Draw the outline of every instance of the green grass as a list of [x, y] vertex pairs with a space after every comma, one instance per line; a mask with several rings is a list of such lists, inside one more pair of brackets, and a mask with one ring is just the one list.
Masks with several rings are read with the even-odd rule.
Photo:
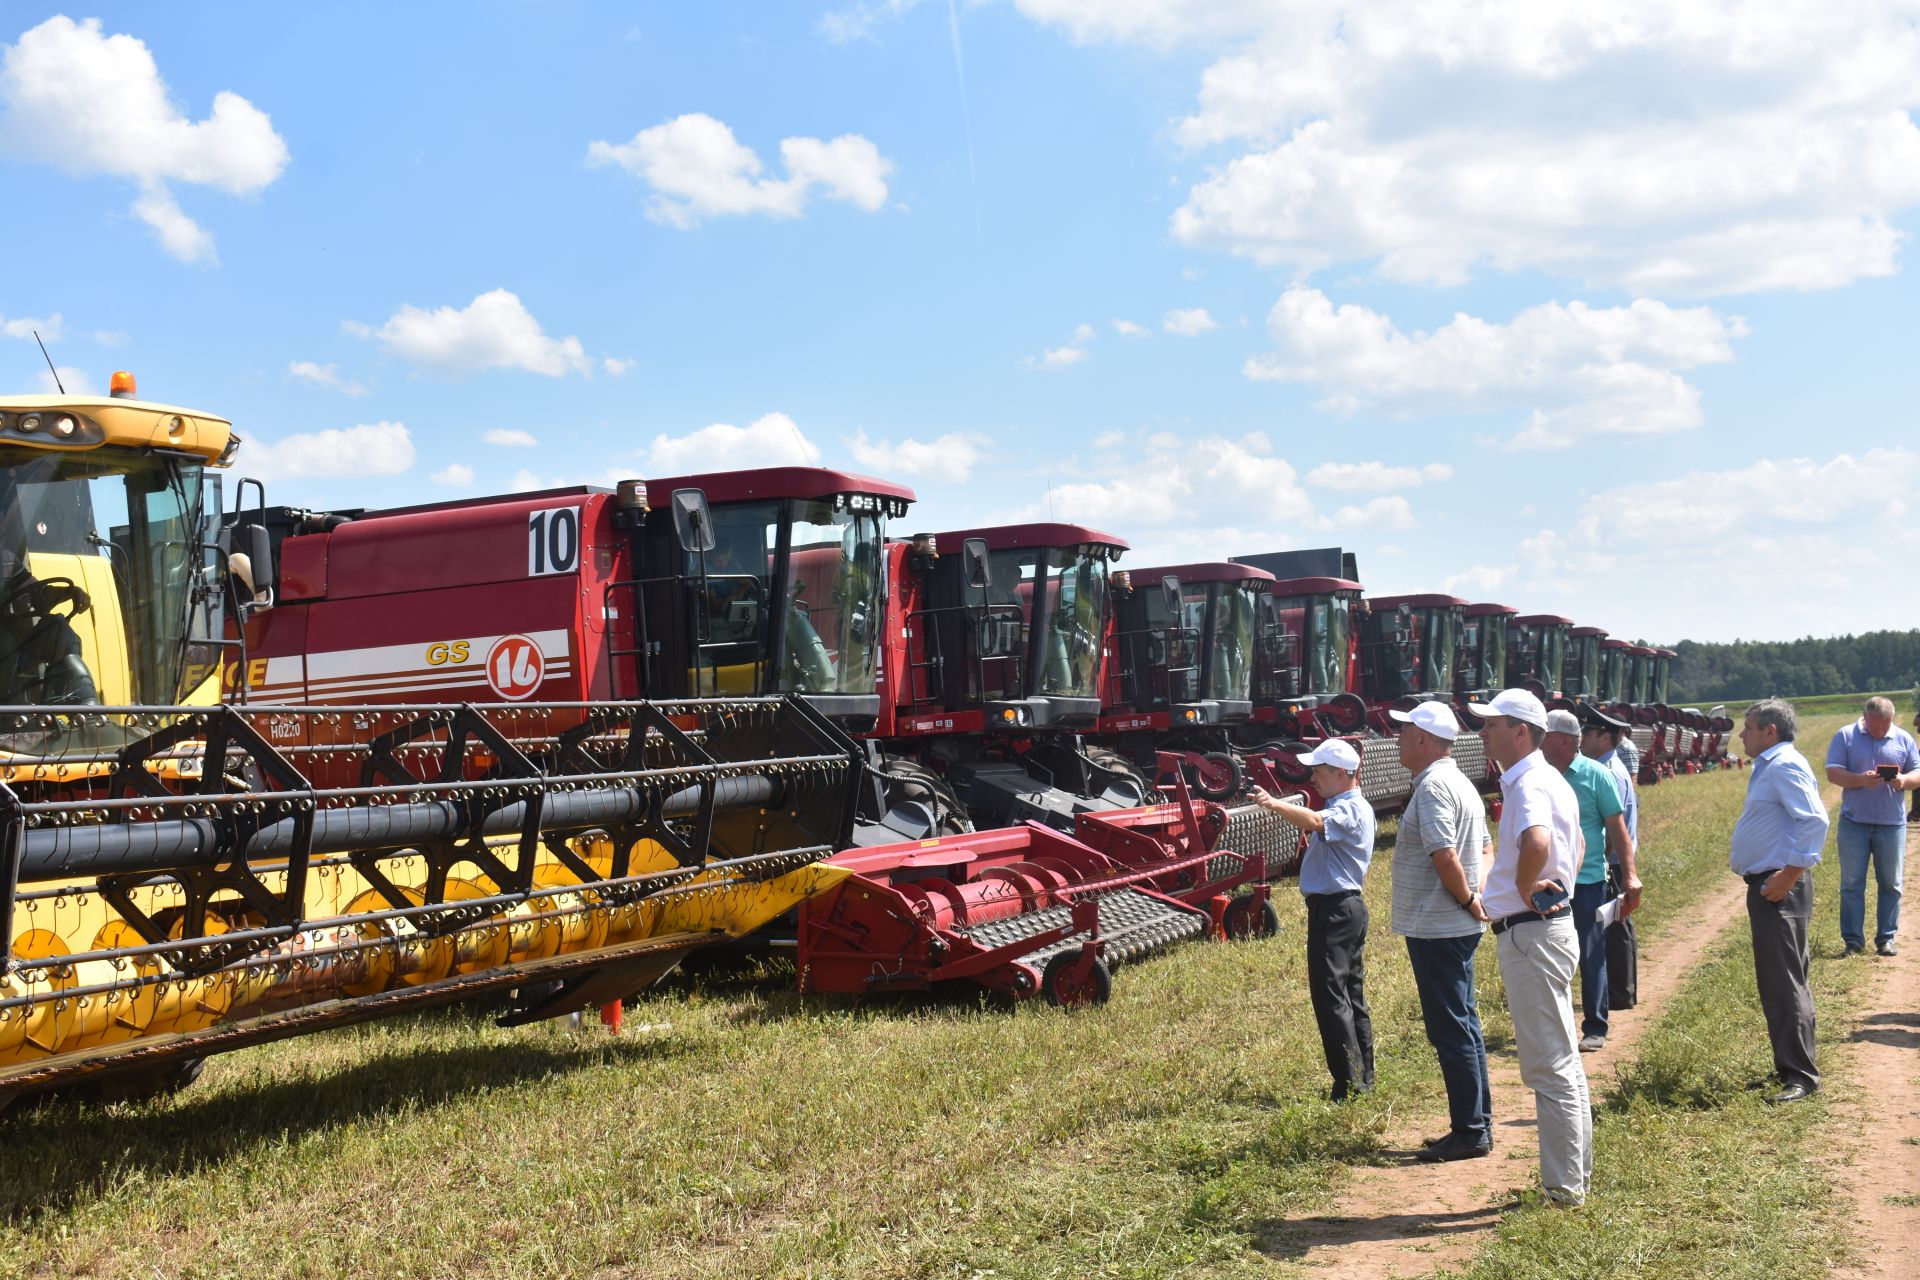
[[[1375, 1158], [1388, 1125], [1444, 1125], [1444, 1100], [1399, 940], [1388, 928], [1389, 854], [1370, 877], [1370, 987], [1381, 1086], [1362, 1104], [1332, 1106], [1303, 982], [1303, 909], [1290, 886], [1279, 895], [1283, 933], [1269, 943], [1191, 946], [1119, 971], [1111, 1005], [1077, 1013], [958, 1000], [864, 1006], [796, 999], [770, 974], [679, 981], [629, 1011], [629, 1036], [575, 1035], [553, 1025], [502, 1031], [476, 1012], [420, 1016], [215, 1058], [201, 1084], [174, 1100], [96, 1110], [45, 1109], [0, 1120], [0, 1275], [11, 1276], [846, 1276], [874, 1277], [1251, 1276], [1294, 1271], [1288, 1222], [1332, 1204], [1354, 1164]], [[1705, 1252], [1679, 1248], [1689, 1223], [1662, 1206], [1683, 1204], [1712, 1215], [1716, 1257], [1741, 1259], [1774, 1224], [1768, 1203], [1735, 1195], [1703, 1203], [1699, 1190], [1765, 1122], [1785, 1159], [1801, 1160], [1800, 1117], [1758, 1112], [1727, 1083], [1752, 1066], [1758, 1014], [1733, 947], [1722, 963], [1727, 991], [1675, 1009], [1603, 1117], [1596, 1206], [1575, 1216], [1532, 1207], [1510, 1215], [1482, 1273], [1534, 1241], [1572, 1250], [1565, 1275], [1608, 1255], [1649, 1261], [1611, 1274], [1686, 1275]], [[1725, 838], [1746, 774], [1729, 772], [1671, 781], [1645, 791], [1646, 948], [1666, 946], [1698, 896], [1725, 878]], [[1479, 966], [1491, 1044], [1512, 1038], [1489, 945]], [[1534, 1169], [1519, 1163], [1488, 1173], [1525, 1183]]]

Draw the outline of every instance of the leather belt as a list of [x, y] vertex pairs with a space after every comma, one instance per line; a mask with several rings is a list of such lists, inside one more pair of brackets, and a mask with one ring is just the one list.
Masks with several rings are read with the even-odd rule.
[[1492, 922], [1491, 929], [1496, 936], [1502, 934], [1517, 925], [1529, 922], [1545, 920], [1545, 916], [1536, 911], [1528, 911], [1507, 916]]

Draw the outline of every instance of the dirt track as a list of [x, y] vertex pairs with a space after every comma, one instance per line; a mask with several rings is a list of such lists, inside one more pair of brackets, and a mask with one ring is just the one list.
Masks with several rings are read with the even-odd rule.
[[[1854, 1200], [1849, 1221], [1866, 1257], [1857, 1265], [1834, 1273], [1846, 1279], [1920, 1275], [1920, 1146], [1913, 1145], [1913, 1135], [1920, 1135], [1920, 969], [1910, 927], [1897, 957], [1862, 956], [1851, 962], [1872, 965], [1873, 978], [1860, 1015], [1846, 1027], [1830, 1073], [1837, 1097], [1828, 1125], [1832, 1149], [1846, 1153], [1834, 1174]], [[1905, 865], [1911, 870], [1920, 851], [1920, 829], [1911, 827]], [[1869, 888], [1868, 921], [1871, 928], [1873, 898]]]

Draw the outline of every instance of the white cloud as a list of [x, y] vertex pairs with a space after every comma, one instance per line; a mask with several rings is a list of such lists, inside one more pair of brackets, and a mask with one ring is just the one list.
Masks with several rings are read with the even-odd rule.
[[366, 395], [367, 389], [363, 384], [345, 379], [340, 375], [337, 365], [331, 363], [323, 365], [310, 361], [291, 361], [288, 367], [288, 374], [294, 378], [338, 391], [349, 396]]
[[1482, 270], [1535, 271], [1644, 295], [1699, 296], [1779, 289], [1820, 289], [1896, 272], [1902, 220], [1920, 201], [1920, 29], [1913, 0], [1777, 0], [1761, 8], [1728, 0], [1676, 5], [1660, 0], [1494, 0], [1465, 7], [1414, 0], [1289, 0], [1018, 0], [1021, 10], [1078, 38], [1203, 46], [1213, 57], [1177, 137], [1211, 163], [1171, 221], [1175, 239], [1307, 273], [1338, 264], [1369, 265], [1387, 279], [1452, 285]]
[[1062, 346], [1044, 350], [1039, 357], [1026, 357], [1021, 362], [1023, 368], [1045, 371], [1056, 371], [1083, 362], [1090, 353], [1087, 346], [1095, 336], [1095, 331], [1090, 324], [1082, 323], [1077, 325], [1071, 338]]
[[620, 377], [631, 371], [637, 364], [637, 360], [633, 358], [625, 358], [607, 357], [602, 360], [602, 367], [604, 372], [613, 377]]
[[1050, 487], [1047, 498], [1021, 509], [1012, 519], [1054, 518], [1094, 525], [1109, 523], [1121, 530], [1160, 525], [1176, 525], [1204, 514], [1211, 519], [1232, 519], [1244, 512], [1248, 524], [1305, 519], [1313, 509], [1290, 463], [1275, 455], [1270, 439], [1257, 431], [1236, 439], [1217, 435], [1187, 439], [1170, 433], [1154, 436], [1133, 457], [1108, 459], [1100, 469], [1101, 480], [1079, 480]]
[[1362, 505], [1345, 505], [1319, 523], [1321, 528], [1333, 530], [1357, 530], [1376, 531], [1409, 529], [1416, 523], [1409, 502], [1398, 494], [1374, 498]]
[[1218, 324], [1205, 308], [1171, 309], [1164, 314], [1162, 328], [1167, 332], [1184, 336], [1195, 336], [1218, 328]]
[[57, 382], [53, 371], [39, 369], [33, 375], [35, 392], [46, 394], [57, 394], [63, 387], [66, 394], [81, 395], [96, 393], [97, 389], [89, 373], [77, 367], [63, 365], [57, 367], [58, 377]]
[[1594, 496], [1586, 504], [1586, 519], [1594, 529], [1610, 528], [1626, 539], [1710, 541], [1727, 536], [1744, 526], [1829, 525], [1845, 523], [1867, 509], [1896, 520], [1907, 512], [1904, 496], [1920, 485], [1920, 453], [1903, 447], [1882, 447], [1857, 455], [1843, 452], [1823, 462], [1808, 458], [1762, 459], [1740, 469], [1695, 472], [1673, 479], [1623, 486]]
[[328, 429], [312, 433], [287, 436], [272, 442], [247, 442], [246, 467], [249, 474], [265, 479], [366, 477], [398, 475], [411, 469], [416, 456], [409, 430], [402, 423], [383, 421], [344, 429]]
[[478, 295], [464, 310], [443, 306], [430, 312], [405, 304], [377, 330], [359, 322], [347, 321], [342, 328], [354, 336], [378, 339], [385, 350], [415, 364], [455, 376], [492, 368], [517, 368], [551, 377], [563, 377], [572, 372], [590, 376], [593, 365], [577, 337], [549, 338], [516, 295], [502, 288]]
[[453, 463], [429, 476], [431, 482], [440, 485], [459, 488], [466, 488], [472, 486], [476, 477], [473, 467], [460, 463]]
[[894, 441], [871, 440], [862, 432], [844, 441], [860, 466], [881, 477], [908, 476], [964, 483], [983, 456], [987, 438], [976, 433], [948, 433], [928, 441], [909, 439]]
[[1316, 467], [1305, 476], [1306, 483], [1318, 487], [1343, 491], [1374, 492], [1418, 486], [1425, 483], [1449, 480], [1453, 474], [1452, 465], [1444, 463], [1434, 463], [1421, 466], [1398, 466], [1377, 462], [1356, 463], [1325, 463]]
[[820, 452], [786, 413], [773, 412], [756, 419], [745, 428], [718, 422], [683, 436], [656, 435], [648, 448], [646, 475], [667, 476], [739, 469], [744, 466], [820, 466]]
[[1091, 444], [1096, 451], [1102, 451], [1117, 448], [1124, 443], [1127, 437], [1125, 432], [1120, 430], [1110, 430], [1096, 435]]
[[507, 448], [534, 448], [538, 446], [538, 439], [527, 431], [516, 429], [495, 428], [484, 432], [483, 441], [492, 446]]
[[1440, 590], [1446, 593], [1465, 596], [1470, 599], [1481, 600], [1488, 598], [1513, 581], [1518, 568], [1513, 565], [1474, 564], [1461, 572], [1446, 576], [1441, 581]]
[[850, 133], [827, 141], [811, 137], [790, 137], [779, 144], [787, 178], [762, 177], [763, 163], [756, 151], [739, 142], [725, 122], [694, 112], [639, 132], [625, 145], [596, 141], [588, 147], [588, 163], [593, 166], [616, 165], [646, 183], [654, 191], [647, 208], [649, 218], [684, 230], [696, 226], [706, 217], [761, 214], [778, 218], [800, 217], [813, 189], [872, 213], [883, 207], [887, 196], [886, 178], [894, 166], [867, 137]]
[[32, 342], [36, 330], [42, 339], [49, 343], [59, 342], [63, 332], [63, 322], [60, 313], [53, 313], [43, 319], [21, 317], [9, 319], [0, 314], [0, 336]]
[[213, 237], [178, 208], [169, 183], [208, 185], [236, 196], [253, 195], [275, 181], [289, 160], [287, 148], [266, 114], [231, 91], [215, 94], [210, 115], [196, 123], [180, 112], [145, 43], [129, 35], [104, 36], [98, 19], [79, 22], [57, 15], [26, 32], [0, 56], [0, 151], [49, 164], [77, 176], [104, 175], [132, 180], [139, 187], [132, 211], [157, 234], [165, 251], [184, 262], [215, 260]]
[[828, 11], [818, 20], [817, 28], [829, 41], [842, 44], [871, 37], [874, 26], [884, 18], [897, 18], [918, 5], [921, 0], [877, 0], [877, 2], [854, 4], [842, 9]]
[[1151, 330], [1144, 326], [1132, 321], [1123, 319], [1116, 319], [1111, 322], [1115, 332], [1126, 337], [1144, 337], [1151, 336]]
[[1318, 290], [1297, 286], [1282, 295], [1267, 319], [1276, 351], [1248, 359], [1244, 373], [1253, 380], [1316, 384], [1328, 393], [1320, 407], [1348, 411], [1371, 404], [1399, 413], [1524, 411], [1524, 426], [1511, 442], [1518, 447], [1561, 447], [1578, 437], [1644, 435], [1694, 427], [1702, 420], [1699, 391], [1675, 371], [1733, 360], [1732, 340], [1747, 334], [1745, 322], [1704, 308], [1676, 309], [1645, 298], [1624, 307], [1595, 308], [1581, 302], [1544, 304], [1524, 310], [1505, 325], [1462, 314], [1431, 333], [1404, 334], [1383, 314], [1352, 304], [1336, 307]]

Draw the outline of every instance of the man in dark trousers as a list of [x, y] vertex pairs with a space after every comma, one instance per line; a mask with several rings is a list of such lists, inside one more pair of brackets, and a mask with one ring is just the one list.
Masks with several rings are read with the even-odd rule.
[[1331, 1096], [1337, 1102], [1370, 1091], [1374, 1083], [1373, 1036], [1365, 995], [1363, 951], [1368, 929], [1368, 912], [1361, 893], [1374, 846], [1376, 824], [1373, 809], [1357, 787], [1359, 755], [1344, 739], [1328, 738], [1300, 761], [1312, 768], [1312, 784], [1324, 801], [1324, 808], [1316, 810], [1282, 801], [1255, 787], [1251, 798], [1310, 835], [1299, 876], [1308, 914], [1307, 943], [1310, 993], [1333, 1085]]
[[1781, 1089], [1767, 1100], [1777, 1104], [1797, 1102], [1817, 1092], [1821, 1081], [1815, 1062], [1815, 1012], [1808, 979], [1813, 867], [1819, 862], [1830, 822], [1809, 764], [1793, 745], [1798, 720], [1790, 703], [1772, 698], [1754, 704], [1746, 711], [1741, 744], [1752, 762], [1745, 806], [1731, 836], [1730, 868], [1745, 879], [1757, 984]]

